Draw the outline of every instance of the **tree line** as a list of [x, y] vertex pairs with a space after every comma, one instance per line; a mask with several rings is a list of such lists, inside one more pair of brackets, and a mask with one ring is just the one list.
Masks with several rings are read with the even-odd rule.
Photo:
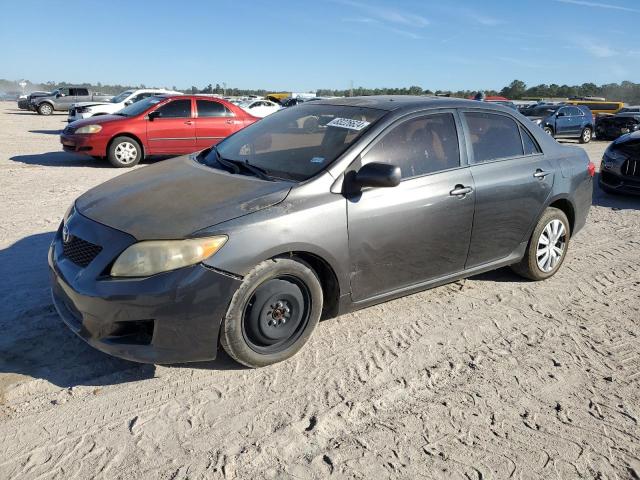
[[[522, 80], [515, 80], [500, 90], [482, 90], [487, 95], [500, 95], [513, 100], [524, 99], [583, 97], [603, 97], [610, 100], [621, 101], [631, 104], [640, 104], [640, 83], [635, 83], [628, 81], [598, 85], [591, 83], [584, 83], [580, 85], [574, 85], [542, 84], [528, 87]], [[461, 90], [453, 91], [424, 89], [416, 85], [408, 87], [398, 88], [371, 88], [359, 87], [347, 89], [318, 89], [315, 93], [320, 96], [357, 96], [380, 95], [448, 95], [454, 97], [465, 98], [474, 96], [479, 90]], [[73, 84], [66, 82], [56, 82], [50, 81], [39, 84], [28, 82], [25, 91], [44, 90], [50, 91], [56, 88], [73, 85], [86, 87], [94, 91], [114, 95], [128, 89], [137, 88], [149, 88], [145, 85], [113, 85], [98, 83], [94, 85], [89, 83]], [[270, 92], [264, 89], [241, 89], [217, 83], [200, 88], [194, 85], [187, 89], [178, 89], [174, 86], [162, 86], [166, 88], [192, 94], [201, 93], [216, 94], [232, 96], [259, 95], [263, 96]], [[11, 92], [20, 92], [21, 88], [16, 81], [0, 79], [0, 91]]]

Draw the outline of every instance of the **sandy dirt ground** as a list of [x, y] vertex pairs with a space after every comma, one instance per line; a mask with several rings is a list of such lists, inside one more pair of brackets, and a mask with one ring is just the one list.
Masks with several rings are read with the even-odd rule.
[[[222, 353], [216, 361], [202, 364], [153, 367], [115, 359], [92, 349], [71, 333], [56, 316], [49, 297], [46, 258], [47, 247], [65, 210], [83, 191], [123, 172], [86, 157], [61, 152], [58, 136], [67, 116], [43, 117], [16, 110], [11, 102], [0, 106], [0, 479], [159, 478], [163, 479], [260, 478], [450, 478], [471, 479], [536, 478], [639, 479], [640, 470], [640, 198], [607, 196], [596, 189], [587, 227], [572, 241], [568, 258], [558, 275], [543, 283], [530, 283], [503, 269], [323, 322], [300, 354], [285, 363], [257, 370], [242, 369]], [[585, 148], [598, 165], [606, 143], [594, 142]]]

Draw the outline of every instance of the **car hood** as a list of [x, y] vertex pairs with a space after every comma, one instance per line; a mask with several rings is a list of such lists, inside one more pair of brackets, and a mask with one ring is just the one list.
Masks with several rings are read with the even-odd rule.
[[95, 221], [127, 233], [140, 240], [185, 238], [197, 231], [274, 205], [284, 200], [291, 189], [291, 183], [266, 181], [254, 177], [231, 174], [205, 166], [195, 161], [193, 155], [168, 160], [121, 175], [90, 190], [76, 200], [76, 208], [79, 213]]
[[111, 102], [77, 102], [79, 103], [74, 103], [73, 106], [78, 107], [87, 107], [99, 105], [110, 105], [113, 103]]
[[120, 115], [112, 115], [103, 115], [95, 116], [77, 120], [71, 123], [71, 124], [75, 130], [83, 126], [88, 125], [102, 124], [115, 122], [120, 121], [124, 121], [129, 120], [133, 117], [127, 117]]

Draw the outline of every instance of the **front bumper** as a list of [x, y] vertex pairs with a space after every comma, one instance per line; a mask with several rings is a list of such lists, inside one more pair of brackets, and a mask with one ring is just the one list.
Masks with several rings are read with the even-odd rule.
[[80, 153], [84, 153], [93, 156], [98, 156], [103, 157], [107, 155], [107, 148], [109, 137], [101, 135], [91, 134], [68, 134], [62, 133], [60, 136], [60, 141], [64, 151]]
[[66, 223], [72, 236], [103, 248], [85, 268], [73, 262], [63, 251], [62, 226], [58, 231], [50, 248], [48, 258], [53, 302], [60, 316], [70, 329], [92, 346], [106, 353], [129, 360], [146, 363], [176, 363], [208, 360], [216, 358], [219, 328], [232, 297], [240, 284], [240, 280], [199, 264], [143, 278], [117, 279], [108, 276], [108, 269], [117, 256], [136, 240], [129, 235], [98, 223], [76, 213]]
[[599, 186], [604, 190], [608, 190], [627, 194], [640, 195], [640, 177], [636, 177], [634, 178], [618, 174], [608, 169], [601, 168], [598, 181]]

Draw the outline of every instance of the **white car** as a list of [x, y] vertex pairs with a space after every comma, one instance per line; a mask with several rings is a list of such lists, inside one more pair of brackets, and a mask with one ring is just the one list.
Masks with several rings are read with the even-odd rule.
[[256, 117], [262, 118], [275, 112], [281, 109], [281, 106], [273, 102], [266, 100], [255, 100], [251, 101], [245, 102], [238, 104], [238, 106], [247, 112]]
[[129, 105], [150, 96], [157, 95], [180, 95], [183, 93], [164, 89], [138, 89], [136, 90], [127, 90], [114, 97], [108, 102], [83, 102], [72, 104], [69, 110], [67, 121], [69, 122], [90, 117], [97, 115], [111, 114], [115, 113]]

